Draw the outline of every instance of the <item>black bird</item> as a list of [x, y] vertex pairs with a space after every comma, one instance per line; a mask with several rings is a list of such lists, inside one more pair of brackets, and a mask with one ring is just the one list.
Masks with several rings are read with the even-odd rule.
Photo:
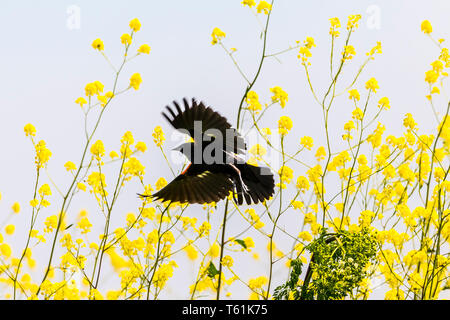
[[163, 115], [175, 129], [190, 135], [194, 141], [185, 143], [174, 149], [184, 154], [190, 162], [186, 169], [165, 187], [152, 195], [155, 200], [178, 202], [182, 203], [199, 204], [214, 202], [224, 199], [232, 191], [235, 202], [239, 205], [243, 205], [243, 199], [248, 204], [262, 202], [272, 196], [274, 192], [274, 177], [268, 168], [255, 166], [246, 163], [244, 158], [246, 147], [243, 137], [227, 122], [227, 119], [195, 99], [190, 102], [185, 98], [183, 99], [184, 111], [176, 101], [173, 102], [176, 113], [167, 105], [166, 108], [170, 116], [162, 112]]

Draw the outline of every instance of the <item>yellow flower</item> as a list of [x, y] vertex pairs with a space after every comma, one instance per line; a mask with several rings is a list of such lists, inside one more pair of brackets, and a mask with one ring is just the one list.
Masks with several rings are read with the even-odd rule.
[[308, 136], [305, 136], [301, 138], [300, 143], [303, 147], [309, 150], [313, 147], [313, 140], [312, 138]]
[[306, 242], [310, 242], [312, 239], [312, 235], [307, 231], [303, 231], [299, 233], [298, 238]]
[[267, 151], [264, 147], [259, 144], [256, 144], [249, 149], [249, 153], [254, 155], [258, 158], [260, 158], [266, 154], [267, 152]]
[[281, 116], [278, 122], [278, 128], [279, 134], [283, 135], [283, 136], [287, 134], [292, 128], [293, 124], [291, 119], [287, 116]]
[[353, 58], [353, 55], [357, 54], [353, 46], [352, 45], [348, 45], [346, 46], [345, 46], [342, 54], [343, 56], [342, 58], [345, 62], [345, 60], [349, 60]]
[[271, 5], [267, 2], [263, 0], [261, 0], [257, 6], [257, 13], [261, 13], [262, 11], [266, 14], [268, 14], [271, 9]]
[[75, 164], [73, 162], [69, 161], [67, 161], [64, 165], [65, 169], [68, 171], [75, 170], [77, 169]]
[[51, 194], [51, 190], [48, 184], [44, 184], [39, 188], [38, 193], [39, 193], [41, 197], [48, 196], [52, 195]]
[[114, 93], [111, 91], [109, 91], [105, 93], [105, 97], [108, 99], [110, 99], [114, 97]]
[[33, 199], [31, 200], [30, 201], [30, 206], [34, 207], [38, 206], [39, 202], [37, 199]]
[[151, 49], [149, 45], [145, 44], [141, 45], [138, 49], [138, 53], [149, 54]]
[[348, 121], [348, 122], [344, 124], [344, 130], [346, 131], [350, 131], [354, 129], [355, 129], [355, 125], [353, 121], [349, 120], [351, 121]]
[[232, 267], [234, 262], [232, 257], [228, 255], [227, 255], [222, 258], [222, 265], [229, 268]]
[[188, 244], [184, 249], [187, 255], [190, 260], [196, 260], [198, 257], [198, 252], [192, 244]]
[[247, 94], [246, 98], [246, 102], [248, 106], [248, 109], [257, 113], [258, 113], [258, 111], [262, 109], [261, 103], [259, 102], [259, 98], [257, 93], [254, 91], [249, 91]]
[[38, 167], [38, 168], [42, 168], [49, 160], [52, 154], [50, 150], [46, 147], [46, 145], [45, 141], [41, 140], [35, 146], [36, 153], [36, 157], [35, 162]]
[[156, 186], [156, 190], [158, 191], [163, 188], [167, 185], [167, 182], [165, 178], [162, 177], [158, 179], [155, 185]]
[[100, 104], [102, 107], [106, 106], [107, 102], [108, 102], [108, 98], [107, 98], [105, 94], [105, 96], [99, 95], [97, 95], [97, 98], [100, 103]]
[[307, 178], [303, 176], [299, 176], [297, 179], [296, 186], [299, 191], [304, 193], [307, 190], [309, 190], [310, 186], [309, 182]]
[[299, 52], [297, 58], [302, 60], [301, 61], [302, 65], [307, 66], [305, 65], [310, 65], [309, 61], [308, 63], [308, 58], [312, 57], [312, 55], [310, 50], [311, 49], [305, 46], [301, 46], [299, 49]]
[[145, 168], [136, 157], [131, 157], [124, 165], [123, 170], [123, 174], [126, 175], [131, 174], [129, 175], [140, 177], [142, 178], [145, 173]]
[[376, 54], [381, 54], [382, 52], [381, 42], [377, 41], [377, 43], [370, 51], [365, 54], [371, 58], [369, 59], [374, 59], [373, 55], [374, 56]]
[[447, 48], [442, 48], [439, 56], [439, 60], [443, 61], [445, 63], [445, 67], [450, 67], [450, 58], [449, 49]]
[[49, 233], [47, 232], [52, 232], [57, 226], [58, 217], [56, 215], [52, 215], [48, 217], [47, 217], [45, 221], [44, 222], [45, 225], [44, 232]]
[[390, 102], [388, 98], [386, 97], [384, 97], [380, 99], [378, 103], [378, 107], [382, 109], [389, 109], [390, 107]]
[[313, 48], [311, 47], [316, 47], [316, 45], [313, 37], [309, 37], [308, 35], [304, 41], [304, 46], [309, 49]]
[[358, 15], [349, 15], [347, 25], [347, 30], [349, 30], [358, 28], [358, 23], [361, 18], [361, 15], [357, 14]]
[[92, 96], [97, 93], [97, 89], [95, 85], [92, 83], [88, 83], [85, 87], [85, 93], [87, 97]]
[[304, 219], [304, 224], [312, 224], [316, 223], [316, 217], [313, 213], [309, 212], [310, 213], [306, 213]]
[[119, 157], [118, 156], [117, 152], [113, 150], [113, 151], [110, 152], [109, 155], [112, 159]]
[[270, 128], [263, 128], [262, 130], [261, 128], [261, 132], [265, 137], [266, 135], [266, 137], [271, 135], [272, 134]]
[[138, 90], [140, 86], [141, 82], [142, 84], [142, 79], [139, 73], [136, 73], [132, 75], [130, 79], [130, 87], [132, 87], [136, 90]]
[[95, 39], [92, 44], [92, 47], [96, 50], [103, 51], [104, 49], [104, 44], [102, 40], [100, 39]]
[[92, 84], [96, 87], [97, 90], [96, 93], [103, 92], [104, 86], [101, 82], [96, 80], [96, 82], [95, 80]]
[[141, 142], [137, 142], [135, 146], [136, 150], [137, 150], [144, 153], [147, 149], [147, 147], [145, 143], [140, 141]]
[[167, 280], [173, 276], [173, 269], [174, 265], [176, 268], [176, 263], [173, 262], [175, 261], [171, 261], [171, 262], [164, 264], [161, 265], [157, 270], [154, 275], [153, 279], [155, 286], [161, 289], [166, 285]]
[[440, 93], [440, 89], [438, 87], [434, 86], [431, 91], [430, 93], [433, 94], [439, 94]]
[[78, 229], [82, 230], [81, 231], [81, 234], [86, 234], [90, 232], [92, 225], [87, 217], [83, 217], [78, 223], [77, 225]]
[[293, 177], [293, 171], [290, 167], [286, 166], [282, 166], [279, 170], [278, 173], [280, 177], [280, 182], [289, 184], [291, 181]]
[[121, 140], [121, 144], [122, 144], [120, 149], [121, 157], [124, 158], [128, 157], [131, 153], [132, 152], [130, 147], [134, 142], [134, 138], [131, 132], [129, 131], [128, 131], [122, 136]]
[[86, 185], [83, 183], [79, 182], [77, 185], [77, 187], [79, 190], [86, 191]]
[[9, 257], [11, 256], [12, 252], [11, 247], [6, 243], [4, 243], [0, 245], [0, 252], [3, 256], [8, 258]]
[[243, 0], [241, 3], [242, 5], [252, 7], [256, 5], [255, 0]]
[[207, 253], [207, 254], [213, 258], [215, 258], [219, 256], [220, 252], [220, 247], [216, 242], [212, 244]]
[[261, 289], [268, 281], [267, 277], [263, 276], [261, 276], [259, 277], [254, 279], [250, 279], [248, 284], [250, 288], [254, 290], [259, 289]]
[[247, 251], [251, 251], [251, 247], [252, 249], [255, 245], [253, 239], [251, 237], [247, 237], [243, 239], [247, 249]]
[[364, 115], [363, 111], [360, 108], [356, 107], [358, 108], [354, 108], [356, 109], [352, 111], [352, 118], [356, 120], [362, 120]]
[[131, 212], [126, 215], [126, 221], [127, 227], [129, 227], [135, 224], [136, 224], [137, 218], [136, 220], [136, 215], [133, 213]]
[[121, 38], [121, 43], [125, 45], [130, 45], [132, 42], [132, 38], [128, 33], [124, 33], [121, 37], [120, 40]]
[[291, 205], [294, 209], [295, 210], [296, 210], [300, 209], [304, 207], [304, 203], [300, 201], [293, 201], [292, 200]]
[[211, 228], [211, 226], [209, 222], [206, 221], [202, 223], [202, 224], [197, 231], [199, 235], [199, 237], [205, 237], [209, 235]]
[[80, 105], [80, 107], [84, 107], [82, 106], [88, 102], [82, 97], [80, 97], [76, 99], [75, 102], [75, 103]]
[[130, 28], [135, 32], [139, 31], [141, 27], [141, 25], [140, 21], [136, 18], [135, 18], [131, 20], [129, 24]]
[[403, 121], [403, 125], [407, 128], [414, 130], [417, 124], [414, 120], [411, 113], [407, 113]]
[[326, 155], [327, 155], [325, 148], [322, 146], [320, 146], [317, 150], [315, 156], [318, 162], [319, 161], [324, 160]]
[[425, 34], [429, 34], [432, 33], [432, 27], [431, 23], [427, 20], [424, 20], [421, 24], [421, 32], [422, 30]]
[[90, 150], [92, 155], [99, 159], [105, 155], [105, 149], [102, 141], [101, 140], [97, 140], [91, 147]]
[[215, 29], [214, 27], [212, 34], [211, 33], [212, 39], [212, 45], [213, 45], [217, 44], [220, 40], [226, 36], [226, 34], [220, 29], [216, 27]]
[[17, 202], [16, 202], [12, 205], [11, 210], [12, 208], [13, 212], [17, 214], [18, 213], [19, 213], [21, 208], [19, 203]]
[[162, 126], [156, 126], [152, 134], [154, 143], [159, 147], [162, 146], [165, 140], [164, 132], [163, 131], [161, 127]]
[[435, 60], [435, 61], [431, 63], [431, 65], [435, 71], [439, 74], [444, 69], [444, 65], [442, 61], [438, 60]]
[[438, 79], [439, 75], [435, 70], [430, 70], [425, 73], [425, 81], [431, 84], [435, 83]]
[[24, 131], [26, 136], [35, 136], [36, 132], [36, 130], [34, 126], [30, 123], [26, 125], [25, 124]]
[[357, 101], [361, 100], [360, 99], [360, 95], [358, 91], [359, 90], [353, 89], [352, 89], [348, 91], [349, 93], [349, 99], [353, 99]]
[[[310, 182], [317, 183], [319, 182], [319, 179], [322, 175], [323, 171], [321, 166], [319, 165], [317, 165], [313, 167], [309, 169], [308, 168], [307, 174]], [[309, 184], [308, 185], [309, 187]]]
[[339, 29], [341, 27], [340, 20], [336, 17], [329, 19], [330, 21], [330, 29], [329, 34], [333, 36], [334, 37], [338, 37], [339, 35], [339, 31], [336, 29]]
[[359, 216], [358, 220], [361, 226], [369, 226], [373, 220], [375, 216], [375, 212], [369, 210], [365, 210], [360, 213], [360, 218]]
[[257, 229], [264, 227], [264, 223], [261, 221], [259, 216], [258, 216], [253, 208], [249, 208], [251, 209], [246, 209], [245, 211], [250, 217], [251, 222], [253, 226]]
[[14, 234], [15, 230], [15, 225], [11, 224], [7, 224], [9, 225], [5, 226], [5, 230], [6, 234], [10, 235]]
[[379, 87], [378, 83], [376, 79], [372, 77], [366, 83], [365, 88], [369, 90], [371, 90], [376, 93], [377, 89], [379, 89]]
[[91, 83], [88, 83], [85, 87], [85, 95], [89, 97], [99, 93], [99, 92], [103, 92], [104, 86], [100, 81], [95, 81]]
[[284, 108], [288, 99], [288, 95], [281, 87], [277, 86], [274, 87], [269, 90], [274, 94], [271, 99], [273, 103], [278, 102], [279, 102], [281, 107]]
[[105, 191], [106, 185], [105, 176], [103, 173], [101, 174], [98, 172], [93, 172], [88, 176], [87, 181], [87, 182], [92, 188], [91, 194], [92, 193], [98, 193], [106, 196], [107, 194], [106, 189]]

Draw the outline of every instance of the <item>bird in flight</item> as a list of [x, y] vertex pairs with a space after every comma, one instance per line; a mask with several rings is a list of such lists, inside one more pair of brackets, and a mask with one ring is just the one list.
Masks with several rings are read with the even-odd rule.
[[150, 196], [156, 200], [195, 204], [217, 202], [225, 198], [232, 192], [234, 200], [238, 205], [242, 205], [244, 201], [248, 204], [262, 202], [270, 198], [274, 192], [274, 177], [268, 168], [256, 166], [246, 163], [244, 159], [246, 147], [243, 137], [228, 123], [227, 119], [211, 109], [202, 102], [197, 102], [194, 98], [190, 101], [183, 99], [184, 111], [178, 102], [174, 101], [175, 112], [168, 106], [166, 106], [168, 114], [162, 113], [169, 123], [176, 129], [189, 135], [194, 141], [185, 143], [174, 149], [182, 153], [190, 162], [184, 171], [162, 189]]

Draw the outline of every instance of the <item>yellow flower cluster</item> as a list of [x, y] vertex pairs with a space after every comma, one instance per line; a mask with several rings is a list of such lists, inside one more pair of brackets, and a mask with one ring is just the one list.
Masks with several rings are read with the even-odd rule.
[[256, 144], [250, 148], [248, 152], [251, 154], [253, 154], [257, 159], [261, 159], [267, 152], [267, 151], [264, 147], [259, 144]]
[[51, 151], [48, 149], [44, 140], [40, 140], [35, 146], [36, 155], [35, 160], [35, 162], [38, 168], [41, 168], [45, 166], [49, 160], [52, 155]]
[[259, 103], [259, 98], [258, 94], [254, 91], [249, 91], [246, 96], [246, 98], [247, 108], [252, 111], [256, 113], [258, 113], [262, 108], [260, 101]]
[[339, 35], [339, 30], [338, 30], [341, 26], [341, 24], [339, 18], [335, 17], [329, 19], [331, 25], [330, 27], [329, 34], [333, 37], [338, 37]]
[[249, 208], [251, 209], [245, 209], [247, 210], [245, 212], [249, 215], [251, 223], [256, 229], [261, 229], [263, 226], [264, 228], [264, 223], [261, 221], [259, 216], [258, 216], [253, 208]]
[[273, 93], [272, 99], [271, 97], [273, 103], [274, 103], [278, 102], [282, 108], [284, 108], [288, 99], [288, 95], [281, 87], [277, 86], [274, 87], [269, 90]]
[[316, 46], [313, 38], [311, 37], [307, 37], [305, 41], [303, 46], [300, 46], [298, 56], [296, 57], [301, 60], [301, 64], [305, 66], [305, 67], [310, 65], [310, 63], [308, 60], [311, 56], [312, 58], [312, 54], [310, 50], [311, 48]]
[[130, 85], [128, 85], [136, 90], [138, 90], [142, 81], [141, 75], [138, 73], [134, 73], [130, 78]]
[[161, 147], [163, 144], [165, 140], [164, 132], [163, 131], [161, 127], [162, 126], [156, 126], [152, 134], [154, 143], [157, 145], [155, 146]]
[[212, 32], [211, 37], [212, 35], [212, 40], [211, 44], [214, 45], [221, 41], [226, 36], [225, 32], [224, 32], [220, 29], [216, 27], [215, 27]]
[[265, 12], [263, 13], [267, 14], [271, 11], [272, 5], [267, 2], [263, 0], [261, 0], [258, 4], [256, 8], [258, 13]]
[[346, 47], [345, 45], [342, 55], [342, 60], [345, 61], [347, 60], [351, 60], [356, 53], [356, 52], [353, 46], [351, 45], [347, 45]]
[[278, 132], [283, 136], [287, 135], [287, 134], [292, 128], [293, 124], [291, 118], [287, 116], [281, 116], [278, 122]]
[[355, 15], [349, 15], [348, 18], [347, 26], [347, 30], [352, 30], [352, 31], [357, 28], [358, 28], [359, 25], [358, 24], [361, 18], [361, 15], [359, 14]]
[[280, 188], [284, 189], [286, 188], [286, 184], [289, 184], [291, 181], [293, 177], [293, 171], [290, 167], [283, 165], [278, 171], [280, 182], [279, 184]]

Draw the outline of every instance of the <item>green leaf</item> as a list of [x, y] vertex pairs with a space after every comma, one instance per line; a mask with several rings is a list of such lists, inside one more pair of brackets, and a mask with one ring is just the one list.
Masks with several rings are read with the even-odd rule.
[[73, 224], [68, 225], [65, 229], [66, 230], [67, 230], [73, 226]]
[[235, 239], [234, 241], [241, 245], [244, 249], [247, 249], [247, 246], [244, 240], [239, 239]]
[[208, 277], [213, 278], [217, 275], [219, 274], [219, 272], [215, 266], [212, 262], [210, 262], [208, 267], [207, 269], [207, 273]]

